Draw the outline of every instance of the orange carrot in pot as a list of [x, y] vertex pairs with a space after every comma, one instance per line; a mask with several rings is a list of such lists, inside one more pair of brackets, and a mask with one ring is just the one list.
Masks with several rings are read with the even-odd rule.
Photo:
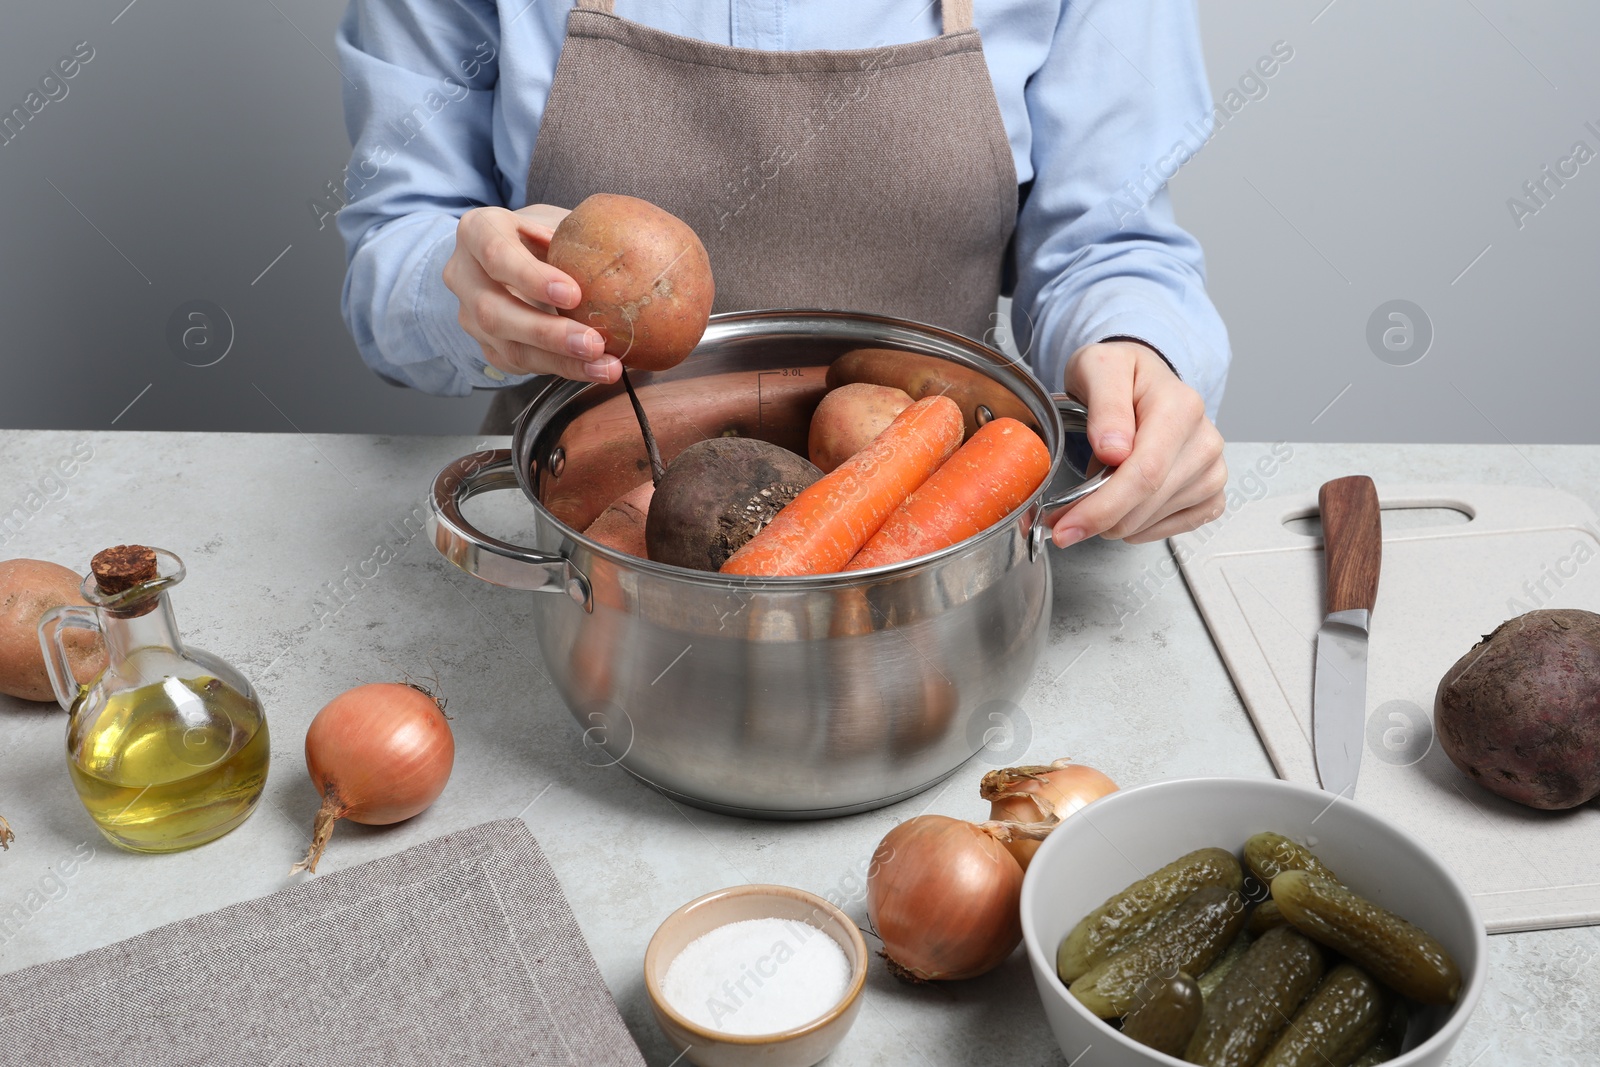
[[945, 548], [990, 527], [1023, 503], [1044, 481], [1052, 464], [1049, 452], [1038, 435], [1016, 419], [1001, 417], [988, 422], [902, 503], [845, 568], [851, 570], [900, 562]]
[[834, 470], [804, 490], [765, 527], [723, 564], [720, 573], [760, 576], [788, 576], [839, 572], [877, 531], [887, 517], [954, 452], [962, 440], [964, 425], [960, 407], [946, 396], [930, 396], [906, 408], [872, 442]]

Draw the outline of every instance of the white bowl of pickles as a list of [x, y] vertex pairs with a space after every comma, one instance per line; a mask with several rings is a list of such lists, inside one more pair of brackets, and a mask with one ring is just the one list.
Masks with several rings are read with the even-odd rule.
[[1462, 882], [1418, 840], [1358, 805], [1307, 786], [1270, 779], [1205, 778], [1165, 781], [1109, 794], [1066, 819], [1039, 848], [1027, 871], [1020, 902], [1024, 942], [1048, 1021], [1066, 1058], [1077, 1067], [1136, 1067], [1198, 1063], [1222, 1067], [1344, 1067], [1384, 1063], [1397, 1067], [1442, 1067], [1484, 989], [1487, 943], [1482, 922]]

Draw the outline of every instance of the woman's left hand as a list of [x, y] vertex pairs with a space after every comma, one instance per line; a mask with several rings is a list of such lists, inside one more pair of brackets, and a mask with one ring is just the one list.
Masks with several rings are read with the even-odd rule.
[[1065, 388], [1088, 408], [1088, 439], [1097, 460], [1118, 468], [1104, 486], [1052, 518], [1054, 543], [1063, 547], [1097, 534], [1134, 543], [1153, 541], [1199, 527], [1223, 514], [1227, 469], [1222, 455], [1223, 438], [1206, 416], [1203, 398], [1178, 378], [1155, 350], [1135, 341], [1108, 341], [1083, 346], [1070, 357], [1065, 370]]

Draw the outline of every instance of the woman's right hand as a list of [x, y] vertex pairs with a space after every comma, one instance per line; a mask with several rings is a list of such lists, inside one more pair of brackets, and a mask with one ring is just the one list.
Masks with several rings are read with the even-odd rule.
[[442, 271], [444, 284], [459, 298], [459, 321], [464, 330], [480, 344], [486, 363], [509, 375], [552, 374], [579, 380], [614, 382], [620, 378], [621, 361], [604, 352], [604, 339], [593, 329], [556, 313], [556, 308], [574, 308], [581, 300], [576, 280], [544, 261], [554, 229], [570, 210], [537, 203], [514, 212], [500, 207], [476, 207], [462, 216], [458, 224], [455, 250]]

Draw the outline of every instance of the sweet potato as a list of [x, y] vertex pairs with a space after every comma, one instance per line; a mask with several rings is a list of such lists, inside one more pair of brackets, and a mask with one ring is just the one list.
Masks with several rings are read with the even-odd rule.
[[[37, 631], [40, 618], [48, 611], [66, 604], [82, 605], [80, 576], [56, 563], [30, 559], [16, 559], [0, 562], [0, 692], [32, 701], [53, 701], [55, 697], [51, 687]], [[81, 629], [66, 630], [65, 642], [76, 679], [85, 684], [93, 680], [105, 667], [104, 649], [98, 635]]]
[[656, 487], [652, 481], [646, 481], [613, 502], [583, 531], [591, 539], [619, 551], [642, 558], [647, 557], [645, 529], [648, 514]]
[[716, 571], [797, 495], [821, 476], [821, 472], [799, 455], [767, 442], [745, 438], [712, 438], [689, 446], [671, 463], [656, 492], [646, 525], [647, 552], [651, 560], [694, 569]]
[[[1038, 432], [1040, 428], [1031, 410], [1006, 387], [977, 371], [938, 357], [891, 349], [865, 348], [845, 352], [828, 369], [827, 382], [830, 389], [863, 382], [901, 389], [916, 401], [931, 395], [944, 395], [955, 401], [961, 409], [965, 423], [965, 436], [970, 437], [988, 417], [1009, 416]], [[979, 407], [988, 409], [987, 417], [980, 416]]]
[[560, 313], [592, 327], [605, 338], [605, 350], [619, 358], [625, 366], [642, 370], [665, 370], [680, 363], [698, 343], [706, 327], [714, 298], [714, 284], [708, 254], [699, 238], [688, 224], [646, 200], [601, 192], [585, 199], [557, 226], [549, 246], [548, 261], [571, 276], [581, 288], [581, 303]]
[[832, 390], [824, 396], [811, 420], [808, 442], [809, 459], [824, 473], [830, 472], [869, 443], [893, 421], [896, 416], [913, 402], [911, 397], [901, 389], [867, 383], [851, 383]]
[[[638, 389], [649, 416], [665, 462], [669, 464], [686, 446], [708, 438], [734, 436], [765, 440], [803, 455], [811, 416], [826, 390], [823, 366], [796, 367], [783, 374], [741, 371], [649, 384]], [[585, 530], [612, 502], [652, 476], [638, 422], [626, 395], [618, 393], [575, 417], [548, 452], [560, 447], [563, 457], [556, 474], [547, 462], [539, 468], [539, 498], [557, 519], [576, 530]]]
[[1600, 796], [1600, 615], [1580, 610], [1559, 609], [1531, 611], [1503, 623], [1470, 650], [1443, 676], [1435, 697], [1435, 727], [1442, 747], [1454, 764], [1477, 784], [1508, 799], [1540, 809], [1567, 809]]

